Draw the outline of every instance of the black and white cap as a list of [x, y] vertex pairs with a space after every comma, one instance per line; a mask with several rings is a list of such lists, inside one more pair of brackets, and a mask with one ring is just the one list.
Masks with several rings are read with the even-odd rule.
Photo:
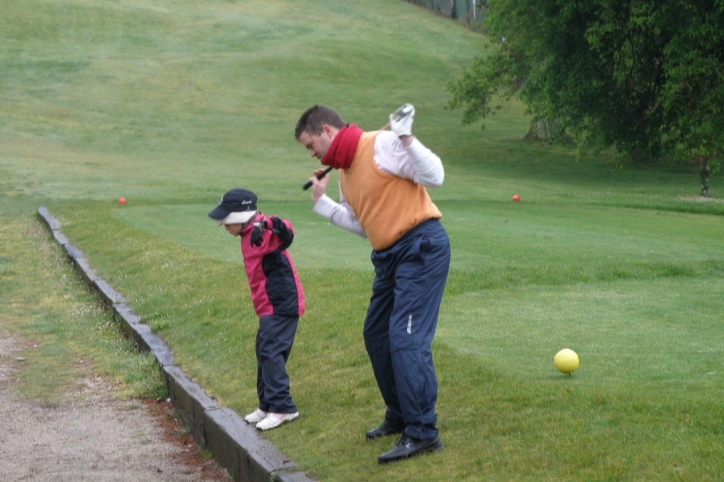
[[238, 188], [227, 191], [221, 199], [217, 207], [207, 214], [209, 217], [224, 224], [244, 224], [254, 218], [257, 212], [257, 197], [253, 192], [243, 189]]

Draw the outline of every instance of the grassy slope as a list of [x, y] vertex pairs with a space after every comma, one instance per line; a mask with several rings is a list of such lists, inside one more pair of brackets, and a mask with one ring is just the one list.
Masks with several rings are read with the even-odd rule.
[[[308, 305], [289, 366], [295, 399], [304, 415], [289, 428], [267, 434], [288, 454], [320, 480], [718, 480], [724, 475], [721, 400], [722, 302], [724, 259], [720, 250], [724, 202], [691, 202], [698, 190], [696, 173], [683, 167], [617, 169], [605, 156], [576, 159], [571, 149], [519, 142], [528, 125], [519, 104], [507, 104], [482, 130], [460, 127], [458, 113], [445, 111], [445, 83], [484, 50], [484, 40], [405, 2], [353, 2], [33, 1], [2, 1], [0, 92], [0, 193], [3, 216], [26, 216], [45, 203], [98, 269], [174, 349], [178, 363], [224, 403], [242, 413], [255, 407], [253, 341], [257, 321], [248, 300], [237, 244], [204, 217], [225, 190], [239, 184], [259, 193], [262, 210], [292, 219], [298, 235], [291, 250], [304, 282]], [[438, 410], [445, 452], [410, 463], [378, 468], [375, 457], [393, 441], [365, 442], [360, 435], [382, 417], [382, 408], [360, 337], [371, 277], [368, 243], [332, 227], [311, 213], [307, 195], [299, 188], [316, 164], [293, 139], [292, 129], [301, 110], [316, 102], [338, 108], [346, 119], [370, 130], [383, 125], [390, 110], [409, 100], [418, 108], [414, 131], [445, 160], [446, 185], [431, 194], [442, 209], [453, 247], [453, 264], [434, 347], [441, 389]], [[552, 368], [552, 355], [565, 345], [577, 350], [583, 362], [573, 377], [563, 377]], [[123, 208], [113, 202], [122, 195], [130, 200]], [[513, 192], [523, 196], [520, 204], [509, 202]]]

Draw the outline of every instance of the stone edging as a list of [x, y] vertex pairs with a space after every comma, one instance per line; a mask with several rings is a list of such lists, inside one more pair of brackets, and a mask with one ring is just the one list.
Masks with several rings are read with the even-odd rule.
[[125, 336], [135, 344], [137, 350], [152, 352], [163, 374], [173, 406], [198, 443], [212, 452], [217, 462], [226, 469], [235, 481], [254, 482], [310, 482], [314, 481], [299, 469], [297, 464], [284, 455], [270, 442], [262, 437], [256, 429], [247, 423], [233, 410], [223, 407], [218, 407], [199, 385], [189, 379], [180, 368], [173, 365], [174, 358], [171, 348], [133, 313], [123, 296], [93, 271], [83, 252], [71, 245], [61, 230], [61, 225], [42, 205], [38, 210], [39, 215], [51, 231], [54, 238], [64, 249], [75, 268], [120, 321]]

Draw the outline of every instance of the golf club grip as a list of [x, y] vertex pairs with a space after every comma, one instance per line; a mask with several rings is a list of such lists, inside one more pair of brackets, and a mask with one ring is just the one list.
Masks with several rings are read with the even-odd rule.
[[[328, 167], [321, 173], [316, 176], [317, 179], [320, 180], [328, 174], [333, 168], [332, 166]], [[309, 189], [312, 185], [312, 181], [308, 181], [307, 183], [303, 185], [303, 190], [305, 190]]]

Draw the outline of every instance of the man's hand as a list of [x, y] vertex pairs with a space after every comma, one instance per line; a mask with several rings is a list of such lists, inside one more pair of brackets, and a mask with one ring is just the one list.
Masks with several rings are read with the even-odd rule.
[[320, 179], [317, 179], [317, 176], [323, 173], [325, 169], [318, 169], [314, 171], [314, 176], [310, 178], [310, 182], [312, 182], [312, 186], [311, 200], [315, 203], [326, 193], [326, 189], [328, 180], [328, 175], [326, 175]]
[[411, 131], [414, 118], [415, 110], [414, 106], [410, 104], [405, 104], [392, 113], [389, 118], [390, 120], [390, 128], [398, 137], [405, 136], [412, 136], [412, 131]]

